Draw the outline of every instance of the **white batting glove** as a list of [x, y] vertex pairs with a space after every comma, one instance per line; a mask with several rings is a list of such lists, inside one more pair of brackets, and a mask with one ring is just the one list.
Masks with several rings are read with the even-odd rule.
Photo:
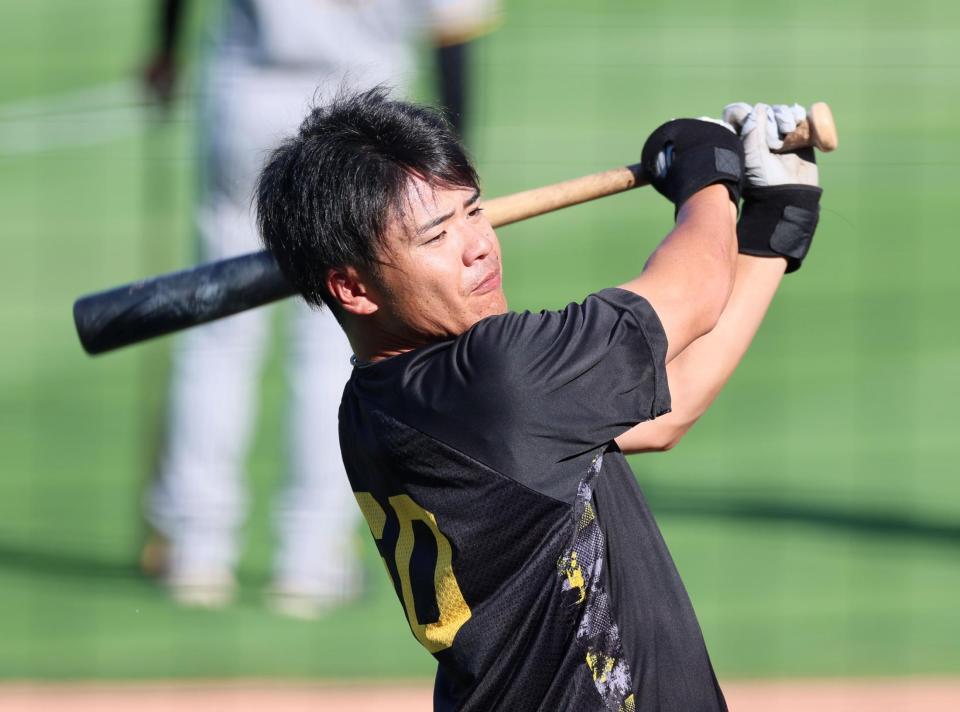
[[723, 119], [737, 129], [743, 143], [745, 158], [745, 179], [743, 189], [743, 204], [737, 228], [739, 253], [758, 257], [786, 259], [786, 273], [797, 271], [808, 253], [819, 218], [819, 203], [822, 192], [818, 185], [818, 174], [812, 147], [786, 153], [772, 153], [783, 148], [783, 137], [797, 129], [798, 123], [806, 118], [806, 112], [799, 106], [734, 103], [724, 108]]
[[781, 104], [772, 106], [762, 103], [753, 106], [740, 102], [727, 105], [723, 112], [723, 120], [737, 130], [742, 139], [745, 153], [745, 184], [754, 187], [763, 187], [800, 184], [818, 186], [818, 173], [811, 149], [781, 154], [770, 152], [782, 148], [784, 136], [795, 130], [798, 123], [806, 118], [806, 110], [798, 104], [788, 105]]

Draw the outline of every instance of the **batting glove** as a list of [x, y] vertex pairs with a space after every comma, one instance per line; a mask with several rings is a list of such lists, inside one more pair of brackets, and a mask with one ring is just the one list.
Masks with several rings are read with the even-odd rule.
[[783, 137], [796, 129], [798, 122], [806, 118], [806, 111], [800, 106], [734, 103], [724, 108], [723, 118], [741, 134], [745, 155], [744, 201], [738, 227], [739, 252], [750, 255], [787, 258], [787, 273], [798, 270], [809, 250], [819, 217], [819, 202], [822, 191], [818, 186], [818, 174], [813, 147], [782, 154], [771, 152], [783, 147]]
[[674, 203], [677, 209], [696, 192], [712, 184], [721, 183], [726, 186], [734, 203], [738, 205], [744, 171], [744, 154], [743, 147], [735, 132], [719, 122], [694, 119], [676, 119], [662, 125], [651, 134], [643, 147], [641, 164], [655, 189]]

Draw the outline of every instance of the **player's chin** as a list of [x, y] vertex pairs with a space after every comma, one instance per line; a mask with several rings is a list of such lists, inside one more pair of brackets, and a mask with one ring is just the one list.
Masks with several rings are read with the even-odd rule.
[[479, 307], [480, 319], [505, 313], [508, 310], [506, 297], [501, 288], [479, 296], [480, 302]]
[[508, 304], [507, 299], [504, 292], [501, 289], [498, 295], [498, 301], [496, 307], [496, 313], [499, 314], [506, 313], [508, 310]]

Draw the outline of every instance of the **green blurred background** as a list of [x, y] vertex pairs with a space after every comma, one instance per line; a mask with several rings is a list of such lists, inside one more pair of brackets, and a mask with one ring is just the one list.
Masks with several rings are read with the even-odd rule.
[[[720, 678], [960, 673], [960, 485], [957, 481], [960, 438], [953, 406], [960, 392], [956, 210], [960, 156], [960, 5], [946, 2], [668, 2], [507, 0], [503, 27], [477, 45], [472, 147], [490, 196], [633, 162], [648, 131], [671, 116], [715, 114], [729, 101], [830, 101], [841, 132], [841, 150], [822, 159], [823, 216], [811, 258], [800, 273], [788, 278], [750, 354], [716, 405], [676, 451], [632, 460], [694, 600]], [[137, 561], [143, 534], [139, 503], [160, 428], [170, 341], [164, 340], [91, 360], [84, 356], [73, 333], [70, 304], [78, 294], [194, 263], [190, 218], [195, 189], [194, 118], [188, 100], [166, 121], [140, 104], [135, 79], [147, 55], [152, 3], [127, 0], [1, 0], [0, 5], [0, 291], [0, 677], [9, 679], [430, 676], [434, 664], [415, 642], [365, 535], [370, 588], [364, 599], [314, 623], [295, 622], [267, 613], [261, 600], [269, 569], [271, 497], [280, 480], [280, 355], [271, 360], [250, 472], [255, 494], [246, 533], [240, 602], [221, 612], [184, 611], [139, 574]], [[671, 208], [647, 189], [501, 230], [513, 308], [555, 307], [634, 275], [671, 222]], [[214, 3], [195, 3], [194, 35]]]

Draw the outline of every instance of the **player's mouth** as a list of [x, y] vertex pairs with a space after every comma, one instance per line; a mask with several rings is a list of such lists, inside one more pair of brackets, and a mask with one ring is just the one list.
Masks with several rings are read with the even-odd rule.
[[481, 295], [489, 293], [501, 287], [501, 270], [498, 264], [494, 269], [490, 272], [471, 290], [471, 294], [476, 295]]

